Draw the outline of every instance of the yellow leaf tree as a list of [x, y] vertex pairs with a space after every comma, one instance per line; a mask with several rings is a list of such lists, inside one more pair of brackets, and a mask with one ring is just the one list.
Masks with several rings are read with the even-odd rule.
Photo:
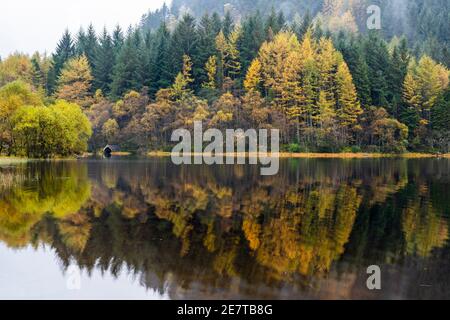
[[79, 57], [77, 57], [70, 60], [65, 64], [60, 76], [58, 79], [58, 88], [56, 93], [56, 97], [79, 105], [84, 108], [88, 108], [93, 102], [91, 91], [91, 83], [93, 79], [88, 60], [84, 54]]

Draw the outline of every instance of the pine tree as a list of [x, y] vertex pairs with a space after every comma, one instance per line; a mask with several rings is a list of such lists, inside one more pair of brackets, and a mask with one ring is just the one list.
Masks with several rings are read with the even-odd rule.
[[156, 33], [155, 40], [154, 51], [152, 59], [151, 70], [152, 81], [150, 85], [150, 91], [153, 95], [160, 89], [169, 87], [173, 79], [172, 77], [170, 49], [170, 34], [164, 22], [159, 28]]
[[216, 12], [214, 12], [211, 16], [211, 23], [214, 29], [214, 33], [217, 35], [223, 27], [222, 21], [218, 13]]
[[277, 15], [277, 12], [276, 12], [274, 7], [272, 7], [270, 14], [267, 16], [265, 24], [265, 32], [267, 36], [271, 32], [275, 35], [279, 32], [280, 32], [285, 22], [283, 14], [280, 11], [280, 15]]
[[93, 72], [94, 80], [93, 86], [95, 90], [100, 88], [104, 94], [109, 94], [110, 90], [110, 86], [112, 82], [112, 78], [113, 70], [115, 62], [115, 56], [113, 48], [113, 44], [111, 36], [108, 33], [105, 28], [99, 40], [99, 45], [95, 57]]
[[113, 32], [112, 37], [112, 44], [115, 58], [116, 56], [116, 59], [124, 43], [124, 36], [122, 30], [119, 25], [117, 25]]
[[222, 24], [222, 30], [224, 34], [225, 37], [228, 38], [234, 28], [234, 25], [233, 20], [229, 11], [225, 14]]
[[376, 106], [380, 106], [384, 107], [388, 106], [388, 97], [391, 95], [389, 85], [389, 71], [391, 64], [390, 58], [386, 43], [382, 40], [378, 34], [374, 32], [370, 32], [368, 37], [366, 40], [364, 48], [364, 53], [368, 67], [371, 90], [371, 96], [372, 104]]
[[359, 100], [364, 107], [368, 107], [371, 106], [371, 89], [369, 77], [369, 71], [364, 54], [359, 42], [355, 42], [353, 38], [348, 45], [345, 40], [340, 41], [339, 50], [341, 51], [353, 77], [353, 80], [357, 90]]
[[92, 24], [91, 23], [88, 27], [86, 35], [85, 44], [84, 49], [82, 53], [86, 56], [89, 62], [91, 68], [94, 68], [94, 66], [96, 58], [96, 54], [98, 46], [98, 42], [95, 30]]
[[118, 55], [113, 71], [113, 81], [111, 87], [111, 94], [115, 97], [120, 97], [125, 93], [131, 90], [140, 90], [143, 84], [142, 65], [141, 39], [139, 31], [134, 31], [130, 29], [127, 37]]
[[40, 89], [45, 89], [46, 87], [46, 75], [41, 65], [42, 63], [42, 59], [39, 53], [37, 52], [32, 56], [31, 60], [32, 68], [31, 80], [33, 84], [34, 87]]
[[401, 103], [402, 99], [402, 88], [407, 72], [408, 67], [410, 60], [406, 39], [404, 37], [400, 42], [400, 44], [395, 46], [392, 53], [392, 63], [390, 79], [391, 81], [390, 85], [392, 89], [392, 108], [391, 112], [396, 118], [399, 114], [399, 107]]
[[[432, 114], [432, 129], [442, 133], [447, 133], [447, 136], [450, 132], [450, 87], [448, 87], [445, 92], [441, 95], [437, 101]], [[448, 140], [447, 143], [450, 143]]]
[[65, 63], [75, 55], [75, 51], [73, 41], [70, 34], [67, 28], [63, 35], [56, 48], [55, 52], [52, 56], [53, 62], [52, 66], [49, 71], [48, 80], [48, 92], [53, 94], [57, 80]]
[[205, 82], [209, 81], [207, 71], [208, 70], [204, 68], [200, 68], [200, 66], [204, 66], [208, 61], [216, 52], [215, 43], [215, 39], [217, 35], [216, 30], [213, 24], [214, 23], [212, 19], [208, 14], [205, 14], [200, 21], [198, 28], [198, 34], [197, 55], [191, 58], [197, 63], [193, 64], [198, 67], [194, 67], [193, 74], [196, 81], [196, 87]]
[[[190, 57], [198, 57], [197, 46], [199, 41], [195, 19], [191, 15], [187, 14], [182, 17], [172, 34], [170, 48], [171, 59], [172, 69], [172, 78], [174, 77], [181, 71], [183, 62], [183, 56], [186, 55]], [[203, 68], [204, 64], [198, 66], [196, 61], [192, 61], [196, 64], [193, 68]]]
[[306, 32], [312, 28], [313, 22], [310, 11], [308, 10], [304, 16], [302, 22], [298, 31], [297, 35], [299, 39], [302, 39]]
[[76, 36], [74, 47], [75, 49], [75, 54], [78, 56], [82, 56], [80, 55], [84, 54], [86, 45], [86, 34], [83, 27], [80, 27], [80, 28]]
[[261, 16], [259, 12], [244, 20], [242, 24], [242, 30], [238, 45], [238, 49], [240, 53], [240, 62], [243, 70], [247, 70], [250, 66], [250, 65], [257, 55], [259, 49], [264, 41], [266, 37], [264, 29], [264, 25]]

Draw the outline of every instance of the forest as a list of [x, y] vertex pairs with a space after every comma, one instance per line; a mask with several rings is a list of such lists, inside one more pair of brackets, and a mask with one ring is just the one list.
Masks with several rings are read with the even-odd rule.
[[[105, 29], [98, 33], [91, 24], [74, 35], [65, 30], [52, 55], [35, 52], [32, 56], [17, 52], [0, 60], [0, 153], [39, 158], [69, 155], [98, 150], [106, 144], [115, 144], [128, 151], [170, 150], [173, 145], [170, 139], [172, 130], [184, 127], [191, 130], [193, 121], [202, 121], [205, 127], [222, 129], [231, 128], [280, 128], [282, 150], [292, 152], [369, 152], [400, 153], [407, 152], [448, 153], [450, 149], [449, 27], [450, 11], [448, 0], [370, 1], [363, 0], [285, 1], [279, 6], [276, 1], [258, 1], [257, 5], [249, 6], [248, 1], [200, 1], [173, 1], [172, 5], [144, 15], [140, 23], [125, 30], [117, 27], [111, 32]], [[383, 20], [381, 30], [366, 30], [366, 8], [371, 2], [380, 5]]]

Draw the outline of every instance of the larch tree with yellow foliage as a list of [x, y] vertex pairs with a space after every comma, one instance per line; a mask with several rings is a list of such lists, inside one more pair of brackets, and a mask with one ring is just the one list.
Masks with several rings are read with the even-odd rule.
[[93, 79], [88, 60], [84, 54], [79, 57], [76, 57], [66, 62], [58, 79], [58, 86], [56, 94], [56, 97], [79, 105], [83, 108], [88, 108], [93, 102], [91, 91], [91, 84]]

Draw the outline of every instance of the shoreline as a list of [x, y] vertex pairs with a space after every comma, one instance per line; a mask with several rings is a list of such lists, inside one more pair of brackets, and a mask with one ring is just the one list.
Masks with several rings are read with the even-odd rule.
[[[450, 158], [450, 153], [444, 154], [416, 153], [389, 154], [379, 153], [299, 153], [279, 152], [279, 158], [314, 158], [321, 159], [319, 158], [332, 159], [359, 159], [382, 158], [404, 158], [409, 159], [432, 158]], [[258, 157], [258, 153], [219, 153], [218, 156], [250, 157]], [[145, 154], [150, 157], [170, 157], [172, 152], [153, 151]], [[189, 156], [212, 156], [212, 153], [197, 153], [191, 152], [186, 154]]]
[[[279, 158], [288, 159], [379, 159], [384, 158], [419, 159], [430, 159], [434, 158], [441, 159], [450, 159], [450, 153], [444, 154], [416, 153], [391, 154], [375, 153], [297, 153], [279, 152]], [[23, 163], [31, 161], [71, 161], [79, 159], [88, 159], [96, 154], [93, 153], [87, 153], [82, 156], [78, 157], [41, 159], [14, 157], [0, 156], [0, 165], [5, 165]], [[222, 153], [216, 155], [224, 157], [230, 156], [237, 157], [258, 157], [259, 153]], [[144, 157], [171, 157], [171, 152], [156, 151], [152, 151], [141, 155]], [[113, 152], [112, 156], [125, 157], [131, 155], [131, 152]], [[212, 156], [212, 153], [196, 153], [192, 152], [187, 154], [189, 156]], [[269, 152], [269, 157], [271, 157]]]

